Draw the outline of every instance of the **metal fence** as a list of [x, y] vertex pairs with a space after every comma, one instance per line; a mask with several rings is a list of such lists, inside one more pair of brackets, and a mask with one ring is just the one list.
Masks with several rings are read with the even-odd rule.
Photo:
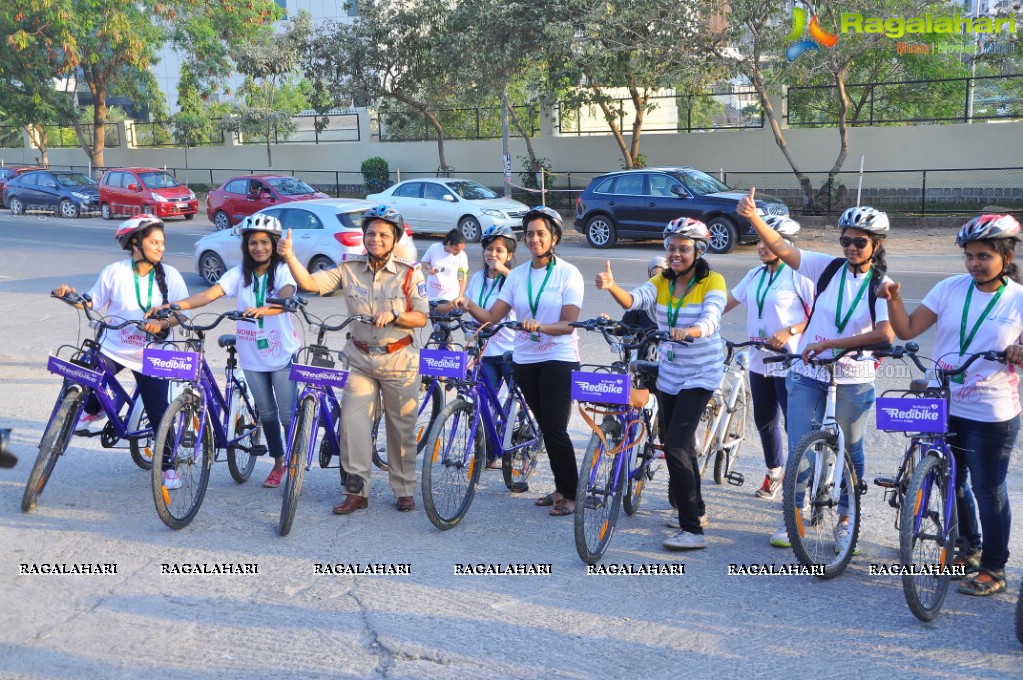
[[[847, 85], [847, 95], [852, 102], [864, 102], [857, 117], [850, 122], [850, 126], [870, 126], [912, 123], [959, 123], [975, 121], [993, 121], [1023, 118], [1023, 74], [1012, 75], [851, 84]], [[835, 85], [789, 87], [788, 92], [787, 120], [790, 127], [830, 127], [838, 124], [838, 93]]]
[[[440, 109], [434, 114], [444, 130], [445, 140], [474, 140], [497, 139], [502, 137], [501, 106]], [[376, 131], [372, 136], [382, 142], [423, 141], [437, 140], [436, 130], [425, 116], [417, 111], [398, 111], [377, 111], [376, 118]], [[529, 136], [536, 136], [540, 130], [540, 119], [539, 108], [535, 105], [513, 105], [516, 117]], [[517, 128], [509, 121], [511, 137], [521, 137]]]
[[[355, 111], [332, 111], [322, 115], [300, 115], [291, 117], [296, 129], [288, 134], [281, 134], [276, 126], [273, 127], [270, 140], [272, 144], [305, 143], [357, 142], [361, 140], [361, 133], [359, 117]], [[242, 134], [236, 131], [235, 138], [242, 144], [265, 144], [266, 140], [262, 135]]]
[[[128, 134], [134, 147], [141, 148], [168, 147], [184, 147], [186, 141], [184, 137], [176, 127], [174, 121], [134, 121], [132, 125], [128, 127]], [[224, 144], [224, 135], [220, 126], [216, 125], [210, 130], [205, 132], [195, 131], [191, 132], [187, 141], [190, 147], [216, 146]]]

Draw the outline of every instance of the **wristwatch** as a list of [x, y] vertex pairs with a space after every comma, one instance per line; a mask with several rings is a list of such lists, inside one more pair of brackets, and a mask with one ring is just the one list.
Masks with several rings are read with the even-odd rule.
[[392, 310], [392, 313], [394, 317], [394, 319], [392, 323], [397, 321], [400, 317], [400, 313], [396, 310]]
[[797, 326], [790, 326], [788, 329], [791, 335], [795, 336], [793, 335], [799, 334], [799, 332], [796, 327]]

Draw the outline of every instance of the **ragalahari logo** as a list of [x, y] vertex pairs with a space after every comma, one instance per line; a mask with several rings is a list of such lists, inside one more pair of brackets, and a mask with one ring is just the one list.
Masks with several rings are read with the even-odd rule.
[[[807, 24], [807, 10], [801, 7], [792, 7], [792, 30], [785, 40], [796, 41], [786, 49], [786, 55], [788, 62], [792, 62], [805, 52], [811, 51], [821, 52], [821, 47], [832, 48], [838, 41], [838, 36], [821, 29], [816, 13]], [[805, 31], [809, 33], [810, 39], [800, 39]]]

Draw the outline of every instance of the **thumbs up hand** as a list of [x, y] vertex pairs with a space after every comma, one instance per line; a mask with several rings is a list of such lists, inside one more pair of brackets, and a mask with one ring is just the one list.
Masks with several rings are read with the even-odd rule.
[[605, 270], [597, 274], [595, 281], [596, 287], [600, 290], [610, 290], [614, 284], [614, 278], [612, 273], [610, 260], [606, 260]]
[[291, 230], [289, 227], [285, 237], [279, 240], [277, 249], [280, 256], [286, 261], [293, 259], [294, 255], [292, 245]]
[[755, 196], [755, 187], [752, 187], [749, 192], [748, 196], [744, 196], [739, 200], [736, 213], [741, 216], [749, 219], [758, 214], [754, 198]]

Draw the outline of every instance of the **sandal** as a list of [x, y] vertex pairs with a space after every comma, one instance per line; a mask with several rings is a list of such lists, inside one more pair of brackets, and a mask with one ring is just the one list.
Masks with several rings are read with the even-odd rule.
[[549, 513], [552, 516], [566, 516], [574, 514], [575, 509], [574, 502], [571, 506], [563, 499], [556, 503], [551, 509]]
[[952, 580], [959, 580], [977, 573], [980, 568], [981, 550], [976, 549], [968, 552], [960, 551], [955, 557], [953, 563], [953, 567], [963, 567], [963, 574], [956, 573], [951, 576]]
[[994, 571], [980, 566], [977, 574], [961, 581], [957, 589], [961, 593], [973, 596], [989, 596], [1006, 590], [1006, 578], [1004, 570]]
[[536, 500], [534, 505], [545, 507], [553, 506], [564, 500], [564, 498], [559, 492], [553, 492]]

